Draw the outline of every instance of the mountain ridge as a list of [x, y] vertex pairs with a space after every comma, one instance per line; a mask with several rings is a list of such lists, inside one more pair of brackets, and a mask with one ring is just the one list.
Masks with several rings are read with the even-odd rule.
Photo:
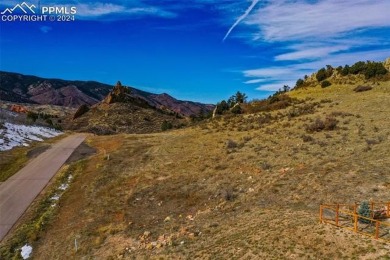
[[[11, 72], [0, 71], [0, 99], [6, 101], [21, 103], [29, 103], [45, 105], [56, 105], [77, 108], [83, 105], [91, 106], [103, 100], [109, 93], [113, 87], [107, 84], [94, 81], [66, 80], [54, 78], [44, 78], [31, 75], [27, 75]], [[133, 96], [144, 99], [150, 105], [159, 109], [167, 109], [184, 116], [197, 116], [211, 112], [215, 106], [198, 102], [179, 100], [165, 93], [161, 94], [150, 93], [133, 87], [129, 87]]]

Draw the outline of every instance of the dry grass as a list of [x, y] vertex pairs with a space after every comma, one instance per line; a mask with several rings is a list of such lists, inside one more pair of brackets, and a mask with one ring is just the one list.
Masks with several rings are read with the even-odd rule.
[[[341, 86], [336, 84], [324, 89], [319, 86], [290, 93], [294, 97], [305, 102], [278, 111], [216, 118], [196, 127], [152, 135], [123, 135], [90, 137], [89, 144], [97, 149], [98, 153], [87, 161], [83, 173], [77, 176], [68, 191], [61, 199], [57, 216], [50, 226], [34, 244], [34, 258], [42, 259], [96, 258], [100, 259], [141, 258], [182, 259], [193, 258], [226, 259], [236, 258], [245, 259], [369, 259], [386, 258], [390, 249], [388, 245], [355, 234], [318, 223], [318, 211], [320, 203], [351, 203], [368, 199], [389, 200], [390, 176], [388, 172], [390, 161], [388, 154], [390, 130], [390, 85], [381, 83], [365, 93], [356, 93], [352, 90], [356, 85]], [[325, 118], [330, 115], [339, 122], [333, 131], [306, 132], [305, 127], [317, 118]], [[75, 238], [79, 245], [77, 253], [74, 247]]]
[[0, 152], [0, 182], [3, 182], [13, 175], [22, 168], [26, 165], [29, 160], [37, 155], [42, 152], [53, 143], [65, 137], [67, 135], [61, 135], [54, 138], [47, 139], [42, 142], [33, 142], [27, 147], [17, 147], [9, 151]]

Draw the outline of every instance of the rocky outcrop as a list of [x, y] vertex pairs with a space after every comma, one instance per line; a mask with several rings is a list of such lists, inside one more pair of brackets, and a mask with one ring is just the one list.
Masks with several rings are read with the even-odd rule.
[[389, 71], [390, 71], [390, 57], [386, 59], [384, 63], [384, 67]]
[[111, 104], [118, 102], [128, 102], [132, 100], [131, 94], [131, 90], [127, 87], [122, 86], [121, 82], [119, 80], [116, 85], [108, 95], [106, 96], [102, 102], [102, 103]]
[[73, 117], [73, 121], [74, 120], [80, 117], [86, 113], [90, 110], [89, 106], [88, 106], [84, 104], [80, 106], [76, 112]]
[[10, 110], [17, 113], [27, 113], [28, 111], [29, 110], [25, 107], [20, 105], [13, 104], [12, 106], [11, 104]]

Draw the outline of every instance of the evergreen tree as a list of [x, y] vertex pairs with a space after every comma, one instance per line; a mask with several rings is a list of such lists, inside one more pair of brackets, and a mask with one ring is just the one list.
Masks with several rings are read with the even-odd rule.
[[[358, 215], [368, 218], [371, 218], [371, 211], [370, 206], [368, 201], [363, 201], [359, 207], [358, 211]], [[359, 221], [360, 223], [364, 223], [366, 224], [370, 223], [370, 221], [366, 219], [360, 218], [359, 217]]]

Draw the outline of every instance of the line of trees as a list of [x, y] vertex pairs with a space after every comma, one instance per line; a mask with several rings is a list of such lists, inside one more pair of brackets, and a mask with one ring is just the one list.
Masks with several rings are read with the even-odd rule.
[[231, 96], [227, 101], [223, 100], [216, 105], [216, 114], [222, 114], [226, 111], [229, 111], [235, 114], [239, 114], [242, 113], [242, 109], [239, 104], [246, 103], [247, 101], [247, 95], [244, 93], [239, 92], [238, 90], [236, 94]]

